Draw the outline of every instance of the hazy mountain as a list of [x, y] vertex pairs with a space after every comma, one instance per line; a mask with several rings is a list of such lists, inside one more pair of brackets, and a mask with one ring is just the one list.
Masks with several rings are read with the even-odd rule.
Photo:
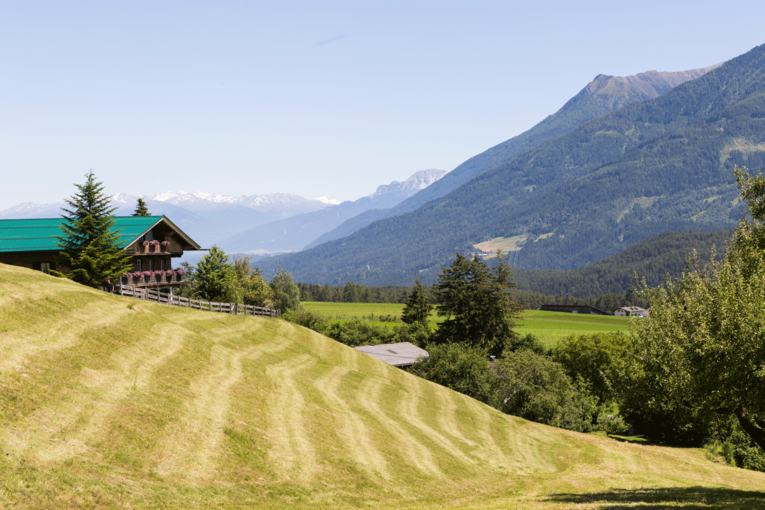
[[474, 244], [500, 237], [513, 244], [521, 268], [571, 269], [584, 266], [620, 251], [644, 239], [663, 232], [729, 229], [741, 215], [731, 167], [744, 164], [753, 169], [765, 168], [765, 44], [655, 98], [634, 102], [612, 113], [585, 123], [566, 134], [541, 144], [467, 182], [449, 194], [401, 216], [375, 222], [348, 237], [323, 244], [305, 252], [262, 260], [259, 265], [268, 272], [278, 263], [300, 281], [339, 283], [351, 279], [371, 284], [408, 283], [449, 263], [456, 251], [475, 251]]
[[[323, 197], [316, 199], [307, 199], [293, 194], [277, 194], [242, 196], [238, 197], [201, 192], [192, 193], [178, 191], [143, 197], [152, 215], [166, 215], [180, 228], [204, 247], [208, 247], [226, 238], [259, 225], [298, 214], [320, 210], [338, 202], [330, 197]], [[0, 211], [0, 218], [34, 218], [59, 217], [66, 202], [62, 201], [51, 204], [25, 203]], [[112, 196], [113, 205], [117, 207], [116, 215], [131, 215], [135, 209], [138, 196], [119, 193]]]
[[442, 170], [429, 169], [417, 172], [403, 182], [394, 181], [389, 184], [379, 186], [374, 193], [353, 202], [349, 201], [317, 211], [290, 217], [286, 219], [261, 225], [235, 235], [222, 241], [220, 245], [227, 251], [234, 252], [273, 253], [300, 250], [319, 236], [334, 228], [347, 219], [366, 210], [391, 207], [437, 181], [447, 173]]
[[414, 210], [426, 203], [441, 197], [478, 175], [508, 161], [541, 143], [567, 133], [583, 123], [595, 119], [636, 101], [658, 97], [681, 83], [700, 77], [721, 64], [680, 72], [662, 72], [650, 71], [627, 77], [599, 75], [559, 110], [527, 131], [469, 159], [433, 185], [391, 208], [382, 210], [370, 210], [350, 219], [311, 243], [310, 248], [324, 242], [345, 237], [377, 220], [394, 217]]

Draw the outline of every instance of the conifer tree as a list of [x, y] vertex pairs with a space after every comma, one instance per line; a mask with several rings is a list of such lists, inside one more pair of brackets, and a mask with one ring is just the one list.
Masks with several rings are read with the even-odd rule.
[[150, 216], [147, 206], [144, 200], [140, 196], [137, 200], [137, 205], [135, 210], [132, 216]]
[[519, 315], [521, 307], [510, 299], [509, 291], [516, 286], [511, 277], [512, 273], [506, 258], [498, 251], [497, 256], [498, 265], [490, 269], [477, 255], [470, 259], [458, 253], [450, 267], [444, 268], [433, 288], [434, 293], [440, 305], [437, 312], [439, 316], [446, 317], [445, 321], [439, 325], [436, 340], [440, 343], [461, 342], [484, 348], [491, 354], [500, 355], [515, 335], [513, 328], [515, 324], [513, 319]]
[[120, 242], [119, 231], [114, 230], [115, 223], [113, 214], [116, 208], [110, 206], [110, 197], [103, 195], [103, 183], [96, 182], [94, 173], [88, 172], [85, 184], [74, 184], [78, 190], [70, 199], [65, 200], [71, 209], [62, 208], [64, 221], [60, 228], [63, 233], [61, 237], [56, 236], [57, 243], [62, 249], [60, 256], [63, 264], [69, 268], [69, 273], [50, 271], [54, 275], [68, 278], [79, 283], [93, 287], [104, 286], [108, 279], [116, 280], [128, 270], [127, 263], [130, 259], [119, 246]]
[[426, 289], [422, 284], [419, 279], [415, 279], [415, 285], [405, 305], [401, 318], [403, 322], [409, 324], [418, 323], [427, 324], [429, 315], [433, 308], [427, 295]]

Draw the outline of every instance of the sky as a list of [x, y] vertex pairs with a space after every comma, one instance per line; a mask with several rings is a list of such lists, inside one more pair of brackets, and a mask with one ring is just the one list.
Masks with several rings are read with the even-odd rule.
[[201, 191], [232, 195], [292, 193], [311, 198], [327, 195], [350, 201], [373, 192], [376, 187], [429, 168], [451, 170], [470, 157], [524, 131], [556, 111], [598, 74], [625, 76], [650, 70], [678, 71], [708, 66], [735, 57], [764, 42], [765, 1], [524, 2], [387, 0], [383, 2], [270, 1], [69, 1], [0, 0], [0, 210], [24, 202], [51, 203], [70, 196], [90, 169], [109, 191], [147, 196], [167, 191]]

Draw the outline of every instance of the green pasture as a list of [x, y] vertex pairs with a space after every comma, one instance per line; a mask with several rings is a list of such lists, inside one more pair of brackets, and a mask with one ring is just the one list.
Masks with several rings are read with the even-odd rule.
[[[613, 331], [627, 332], [629, 328], [629, 318], [623, 317], [577, 314], [531, 310], [525, 310], [518, 322], [518, 332], [522, 334], [533, 333], [547, 346], [552, 348], [560, 339], [572, 335], [589, 334]], [[333, 320], [346, 321], [357, 319], [367, 320], [373, 323], [390, 327], [394, 327], [401, 322], [384, 322], [379, 320], [379, 316], [400, 316], [404, 308], [404, 304], [386, 303], [350, 303], [302, 302], [302, 306], [309, 311], [322, 314]], [[438, 317], [434, 309], [430, 317], [430, 328], [435, 328], [443, 319]]]

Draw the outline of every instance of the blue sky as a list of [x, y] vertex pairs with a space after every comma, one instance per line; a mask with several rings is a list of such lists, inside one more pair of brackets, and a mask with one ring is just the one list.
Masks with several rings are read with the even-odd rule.
[[389, 1], [383, 2], [155, 2], [23, 1], [0, 1], [0, 132], [0, 209], [24, 202], [53, 202], [70, 195], [85, 172], [92, 168], [110, 191], [144, 195], [180, 190], [245, 195], [281, 192], [352, 199], [371, 193], [377, 185], [406, 178], [419, 169], [434, 168], [450, 170], [468, 158], [523, 131], [558, 109], [598, 74], [628, 75], [650, 70], [677, 71], [706, 66], [737, 56], [764, 42], [765, 2], [446, 2]]

